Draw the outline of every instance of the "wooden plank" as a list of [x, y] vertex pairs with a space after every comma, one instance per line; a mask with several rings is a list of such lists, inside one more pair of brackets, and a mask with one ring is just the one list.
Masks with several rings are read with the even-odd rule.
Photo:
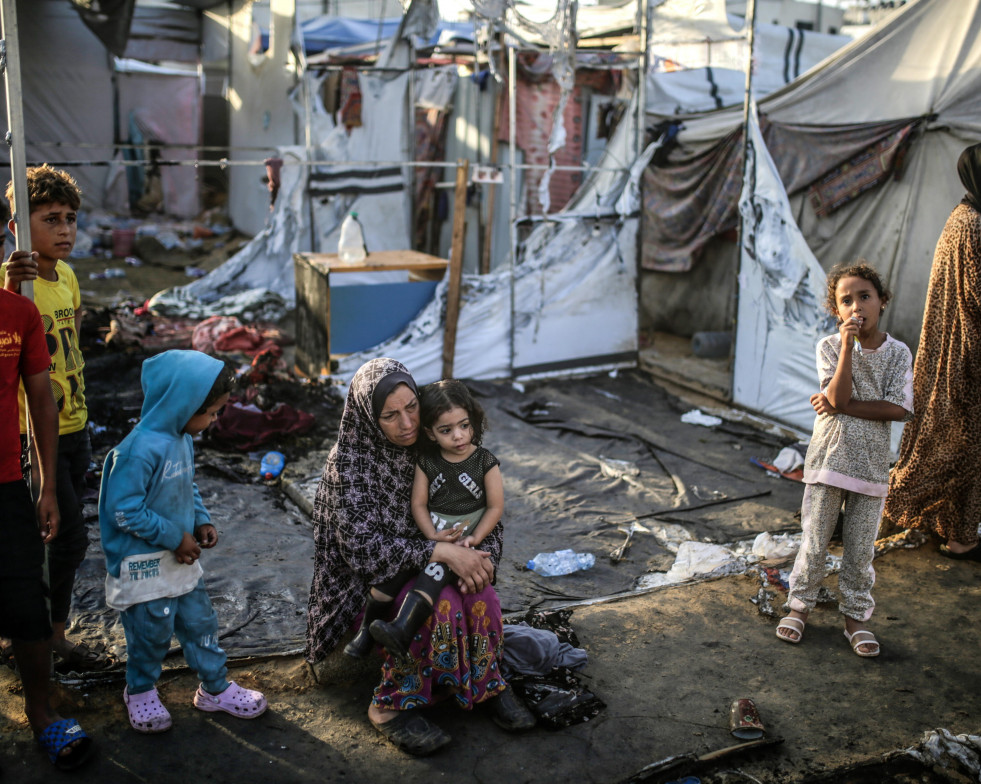
[[295, 369], [302, 375], [315, 379], [330, 373], [329, 328], [330, 316], [329, 276], [315, 267], [304, 254], [294, 254], [294, 267], [296, 298], [295, 317]]
[[465, 159], [458, 159], [455, 189], [454, 217], [447, 296], [446, 315], [442, 363], [442, 378], [452, 378], [453, 372], [457, 328], [460, 306], [464, 244], [466, 229], [466, 199], [469, 170], [469, 161]]
[[387, 271], [404, 269], [410, 271], [445, 270], [449, 262], [445, 259], [411, 250], [372, 251], [362, 262], [351, 263], [341, 261], [337, 254], [317, 253], [306, 253], [300, 254], [309, 264], [318, 269], [324, 274], [331, 271], [343, 272]]

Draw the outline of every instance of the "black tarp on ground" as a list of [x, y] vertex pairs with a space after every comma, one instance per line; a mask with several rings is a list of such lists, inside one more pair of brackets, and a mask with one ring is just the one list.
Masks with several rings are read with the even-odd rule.
[[[751, 456], [771, 457], [787, 442], [740, 424], [726, 423], [712, 429], [680, 422], [681, 414], [690, 409], [637, 371], [589, 378], [531, 382], [521, 386], [503, 382], [471, 384], [487, 413], [490, 426], [483, 443], [500, 458], [505, 484], [505, 551], [496, 586], [507, 613], [632, 590], [637, 579], [649, 571], [667, 571], [674, 560], [670, 527], [681, 525], [698, 540], [725, 543], [754, 536], [757, 532], [794, 529], [803, 486], [767, 475], [748, 461]], [[217, 547], [202, 557], [208, 587], [219, 616], [223, 645], [232, 657], [288, 652], [303, 647], [307, 595], [312, 571], [312, 529], [306, 516], [282, 497], [278, 487], [230, 479], [257, 471], [246, 458], [199, 445], [197, 481], [221, 537]], [[104, 606], [104, 566], [98, 544], [97, 521], [92, 520], [91, 547], [76, 584], [76, 625], [71, 636], [105, 641], [122, 655], [124, 641], [117, 614]], [[543, 578], [523, 567], [537, 552], [569, 548], [596, 554], [594, 568], [565, 577]], [[282, 481], [299, 481], [318, 474], [333, 438], [318, 436], [320, 441], [293, 446]], [[87, 367], [89, 394], [101, 398], [92, 419], [111, 408], [113, 391], [102, 387]], [[625, 528], [636, 521], [651, 532], [635, 531], [621, 559], [614, 563], [609, 556], [626, 541]], [[114, 386], [126, 400], [117, 409], [132, 411], [133, 385], [116, 377]], [[287, 385], [276, 388], [280, 398], [291, 394]], [[96, 448], [99, 462], [108, 447]], [[309, 496], [316, 482], [303, 486]]]

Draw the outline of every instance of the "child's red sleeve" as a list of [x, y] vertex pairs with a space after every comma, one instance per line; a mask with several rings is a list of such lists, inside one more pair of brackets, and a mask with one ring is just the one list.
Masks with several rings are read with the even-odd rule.
[[46, 370], [51, 362], [51, 356], [48, 350], [46, 338], [44, 333], [40, 316], [36, 308], [34, 307], [29, 309], [23, 333], [23, 342], [19, 366], [20, 376], [31, 376]]

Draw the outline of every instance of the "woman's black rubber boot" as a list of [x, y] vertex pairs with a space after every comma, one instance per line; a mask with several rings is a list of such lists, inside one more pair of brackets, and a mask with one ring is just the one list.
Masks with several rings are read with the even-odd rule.
[[406, 596], [396, 618], [389, 622], [377, 620], [372, 623], [369, 628], [371, 636], [388, 651], [390, 655], [399, 659], [407, 659], [409, 650], [409, 646], [417, 630], [422, 626], [432, 613], [432, 606], [426, 598], [414, 591], [410, 591]]
[[392, 600], [379, 600], [369, 596], [366, 605], [362, 623], [354, 637], [343, 649], [346, 655], [356, 658], [364, 658], [371, 650], [374, 644], [369, 628], [373, 622], [384, 616], [391, 606]]

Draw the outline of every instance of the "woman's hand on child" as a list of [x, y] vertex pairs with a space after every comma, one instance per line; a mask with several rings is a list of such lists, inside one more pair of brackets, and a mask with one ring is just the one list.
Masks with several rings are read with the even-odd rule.
[[24, 250], [18, 250], [11, 253], [6, 262], [4, 288], [19, 293], [21, 283], [25, 281], [34, 281], [38, 276], [38, 270], [37, 253]]
[[455, 546], [442, 547], [442, 543], [437, 543], [431, 560], [447, 563], [459, 579], [457, 584], [462, 594], [471, 594], [480, 592], [485, 586], [491, 584], [494, 578], [494, 565], [488, 552]]
[[819, 392], [811, 396], [810, 402], [815, 411], [819, 415], [833, 415], [839, 412], [833, 407], [824, 394]]
[[185, 564], [193, 564], [200, 556], [201, 548], [190, 533], [185, 532], [181, 543], [175, 552], [178, 563]]
[[196, 527], [194, 536], [197, 543], [203, 548], [208, 549], [214, 547], [218, 541], [218, 533], [215, 527], [211, 524], [204, 524]]

